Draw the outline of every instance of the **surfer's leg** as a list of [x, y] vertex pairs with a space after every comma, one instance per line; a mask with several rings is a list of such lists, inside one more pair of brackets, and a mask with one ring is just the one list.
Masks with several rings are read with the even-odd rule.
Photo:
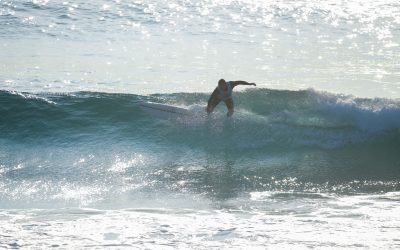
[[234, 106], [232, 98], [230, 98], [226, 100], [225, 103], [227, 107], [228, 111], [227, 116], [229, 117], [233, 115], [234, 111]]
[[220, 100], [217, 96], [213, 95], [212, 94], [209, 100], [208, 99], [208, 104], [206, 109], [207, 113], [211, 113], [218, 104], [219, 104]]

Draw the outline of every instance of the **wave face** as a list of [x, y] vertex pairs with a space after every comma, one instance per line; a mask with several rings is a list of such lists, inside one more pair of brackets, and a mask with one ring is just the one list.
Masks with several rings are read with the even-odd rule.
[[0, 203], [6, 207], [25, 206], [31, 202], [54, 204], [77, 203], [119, 203], [115, 200], [115, 193], [131, 201], [143, 200], [143, 197], [185, 194], [209, 195], [214, 198], [226, 198], [249, 192], [271, 190], [315, 190], [345, 192], [395, 190], [399, 188], [400, 176], [400, 101], [387, 99], [364, 99], [318, 92], [313, 90], [293, 91], [259, 89], [235, 93], [236, 112], [233, 118], [225, 117], [226, 109], [221, 103], [213, 115], [205, 119], [158, 120], [143, 112], [137, 104], [142, 101], [152, 101], [184, 107], [202, 113], [209, 94], [197, 93], [159, 94], [147, 96], [84, 92], [65, 94], [37, 94], [0, 91]]

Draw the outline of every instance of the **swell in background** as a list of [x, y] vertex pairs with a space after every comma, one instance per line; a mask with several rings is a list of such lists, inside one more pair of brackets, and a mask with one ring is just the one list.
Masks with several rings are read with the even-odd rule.
[[343, 1], [251, 1], [244, 0], [189, 1], [110, 1], [106, 0], [88, 1], [7, 0], [0, 3], [0, 58], [0, 89], [34, 92], [41, 91], [89, 91], [146, 94], [180, 92], [207, 92], [214, 87], [218, 79], [237, 80], [248, 80], [262, 87], [293, 90], [309, 88], [337, 93], [351, 94], [362, 97], [382, 97], [399, 98], [400, 36], [398, 27], [400, 23], [400, 6], [398, 0], [363, 1], [359, 0]]

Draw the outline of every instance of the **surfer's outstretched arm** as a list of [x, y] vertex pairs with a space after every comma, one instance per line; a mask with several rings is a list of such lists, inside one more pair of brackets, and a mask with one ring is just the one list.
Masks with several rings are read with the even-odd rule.
[[237, 81], [232, 81], [232, 88], [237, 86], [238, 85], [249, 85], [256, 86], [256, 84], [254, 83], [250, 83], [246, 81], [242, 81], [241, 80]]

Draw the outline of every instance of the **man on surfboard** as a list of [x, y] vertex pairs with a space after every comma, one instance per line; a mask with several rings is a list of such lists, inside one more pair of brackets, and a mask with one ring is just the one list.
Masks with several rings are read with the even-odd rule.
[[211, 95], [208, 101], [208, 104], [206, 110], [209, 115], [214, 109], [220, 102], [220, 101], [224, 101], [227, 107], [228, 111], [227, 115], [228, 117], [232, 116], [232, 115], [234, 111], [234, 106], [232, 98], [232, 92], [233, 88], [239, 85], [249, 85], [256, 86], [256, 84], [254, 83], [249, 83], [245, 81], [232, 81], [226, 82], [224, 79], [220, 79], [217, 86]]

